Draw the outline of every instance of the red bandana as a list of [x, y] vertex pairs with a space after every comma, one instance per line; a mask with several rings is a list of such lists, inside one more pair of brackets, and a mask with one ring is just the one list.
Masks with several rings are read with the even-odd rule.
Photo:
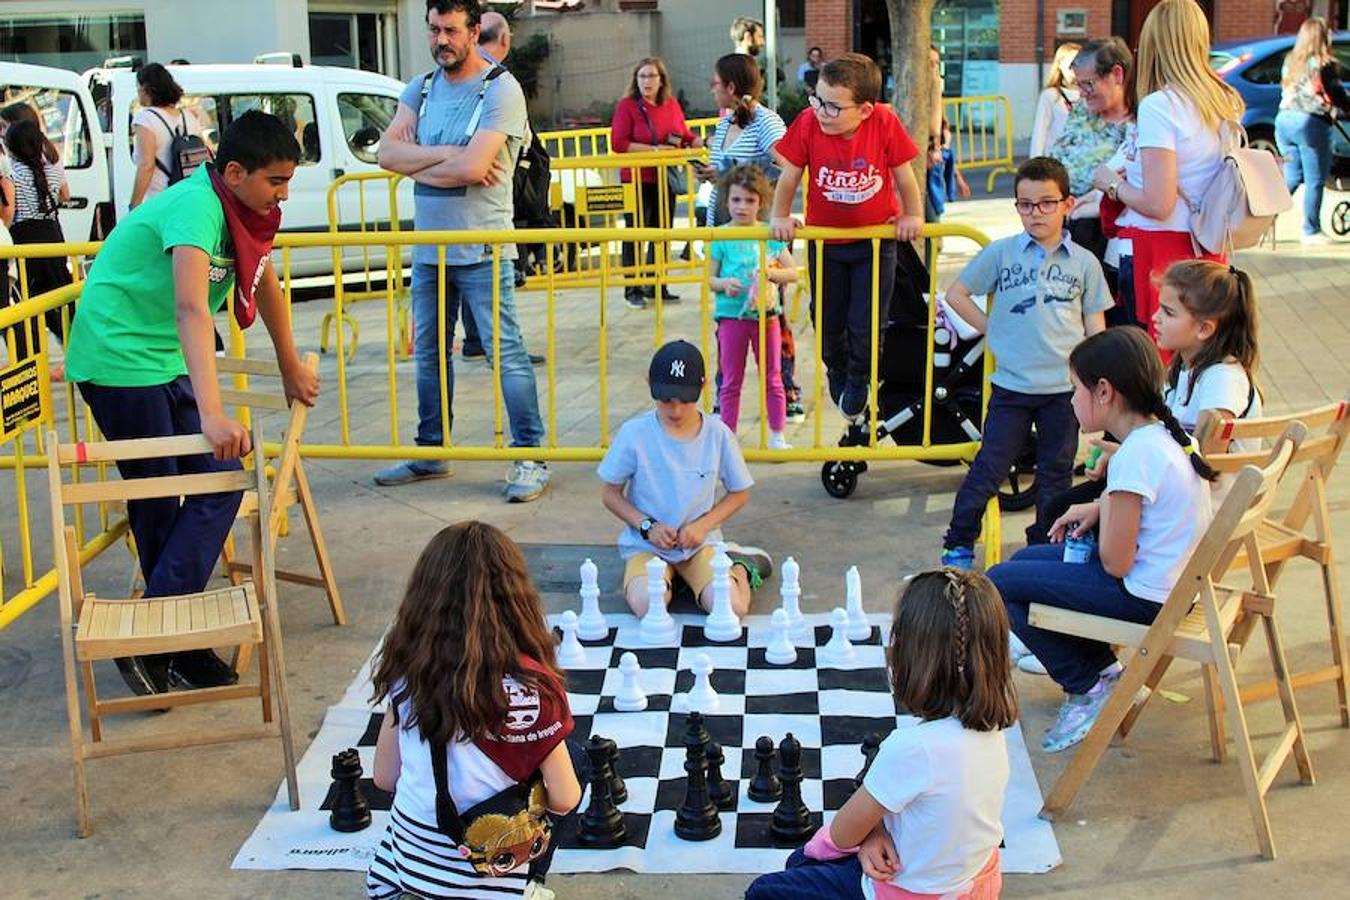
[[[510, 777], [518, 781], [525, 780], [533, 774], [549, 753], [572, 732], [574, 724], [565, 701], [560, 704], [554, 699], [524, 686], [508, 675], [502, 682], [508, 696], [508, 716], [499, 732], [475, 743], [478, 748]], [[521, 656], [520, 660], [523, 667], [552, 681], [557, 677], [529, 657]]]
[[226, 184], [213, 166], [209, 171], [211, 183], [222, 205], [231, 241], [234, 247], [236, 288], [234, 307], [235, 318], [241, 328], [248, 328], [254, 321], [256, 314], [255, 291], [263, 275], [281, 219], [279, 204], [268, 215], [262, 215], [247, 207]]

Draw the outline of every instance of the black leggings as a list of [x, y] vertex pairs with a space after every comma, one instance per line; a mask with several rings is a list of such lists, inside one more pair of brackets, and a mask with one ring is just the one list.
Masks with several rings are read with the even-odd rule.
[[[641, 228], [669, 228], [675, 205], [675, 195], [667, 190], [666, 216], [661, 216], [659, 191], [657, 184], [643, 181], [640, 186], [641, 208]], [[622, 244], [622, 265], [629, 270], [635, 265], [637, 256], [636, 241], [627, 241]], [[648, 241], [646, 245], [646, 264], [654, 264], [656, 243]], [[629, 228], [639, 227], [636, 214], [630, 213], [625, 216]]]

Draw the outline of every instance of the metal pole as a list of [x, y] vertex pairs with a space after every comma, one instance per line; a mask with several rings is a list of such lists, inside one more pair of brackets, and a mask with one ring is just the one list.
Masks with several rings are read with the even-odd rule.
[[765, 60], [766, 93], [769, 108], [776, 110], [778, 105], [778, 80], [777, 76], [778, 62], [777, 33], [777, 0], [764, 0]]

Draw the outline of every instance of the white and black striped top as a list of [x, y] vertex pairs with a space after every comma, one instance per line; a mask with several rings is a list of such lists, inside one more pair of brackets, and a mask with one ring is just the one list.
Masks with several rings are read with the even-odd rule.
[[10, 158], [15, 195], [15, 206], [14, 223], [35, 219], [56, 220], [60, 188], [65, 180], [65, 169], [60, 163], [47, 163], [44, 167], [50, 201], [50, 211], [43, 209], [33, 171], [27, 164], [17, 159]]
[[425, 898], [453, 898], [457, 900], [498, 900], [523, 896], [527, 885], [527, 871], [524, 867], [506, 876], [486, 877], [478, 874], [450, 839], [431, 824], [415, 821], [400, 810], [396, 799], [390, 814], [390, 823], [367, 873], [367, 896], [376, 900], [390, 900], [409, 894]]
[[753, 163], [764, 167], [773, 148], [786, 133], [786, 126], [778, 113], [756, 102], [753, 117], [729, 145], [726, 139], [732, 123], [732, 112], [725, 113], [716, 126], [713, 134], [707, 145], [709, 152], [709, 164], [719, 172], [718, 179], [713, 182], [708, 202], [706, 225], [713, 226], [719, 223], [714, 221], [719, 204], [720, 180], [732, 166], [742, 163]]

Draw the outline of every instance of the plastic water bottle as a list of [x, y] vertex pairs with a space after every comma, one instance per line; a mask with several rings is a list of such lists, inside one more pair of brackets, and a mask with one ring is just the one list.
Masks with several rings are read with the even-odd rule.
[[1077, 527], [1077, 522], [1068, 528], [1064, 542], [1063, 561], [1067, 563], [1086, 564], [1089, 560], [1096, 544], [1096, 539], [1090, 532], [1076, 537], [1070, 533]]

